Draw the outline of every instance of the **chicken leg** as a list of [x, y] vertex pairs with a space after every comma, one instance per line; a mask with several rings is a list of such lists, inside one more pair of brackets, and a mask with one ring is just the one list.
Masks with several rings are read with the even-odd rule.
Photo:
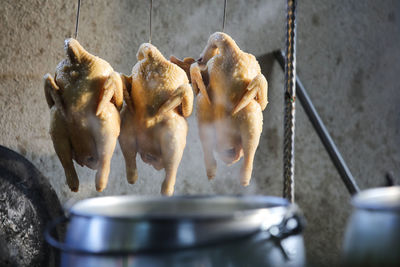
[[244, 160], [240, 171], [240, 181], [243, 186], [247, 186], [251, 178], [255, 153], [258, 146], [262, 130], [263, 119], [260, 105], [254, 100], [251, 100], [248, 105], [247, 105], [236, 114], [233, 118], [239, 126], [242, 147]]
[[175, 117], [165, 121], [165, 125], [160, 125], [160, 128], [158, 132], [161, 135], [159, 140], [161, 149], [162, 160], [165, 170], [165, 178], [162, 185], [161, 192], [164, 195], [171, 196], [174, 191], [174, 187], [176, 179], [177, 172], [183, 153], [186, 143], [186, 139], [188, 127], [185, 119], [179, 116], [175, 116]]
[[71, 144], [69, 139], [68, 130], [64, 123], [64, 119], [58, 109], [53, 108], [51, 111], [52, 114], [51, 119], [51, 126], [49, 132], [53, 142], [55, 151], [63, 167], [66, 179], [67, 184], [72, 192], [77, 192], [79, 188], [79, 182], [77, 174], [74, 166], [73, 159], [73, 152]]
[[120, 146], [124, 157], [125, 158], [126, 176], [128, 183], [133, 184], [137, 182], [138, 176], [136, 161], [137, 150], [136, 137], [134, 126], [130, 121], [133, 121], [133, 117], [131, 112], [127, 109], [124, 109], [121, 114], [122, 119], [121, 128], [121, 133], [119, 139]]
[[209, 180], [213, 179], [216, 174], [217, 163], [213, 152], [216, 146], [216, 135], [214, 121], [214, 117], [213, 108], [202, 94], [197, 95], [197, 118], [199, 130], [199, 135], [202, 147], [207, 176]]

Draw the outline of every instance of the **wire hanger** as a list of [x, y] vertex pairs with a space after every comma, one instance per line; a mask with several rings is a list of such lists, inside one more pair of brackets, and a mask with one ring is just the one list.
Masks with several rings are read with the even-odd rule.
[[226, 14], [227, 0], [224, 0], [224, 3], [223, 16], [222, 32], [224, 32], [225, 28]]
[[79, 20], [80, 10], [80, 5], [81, 1], [79, 0], [78, 1], [78, 5], [76, 19], [76, 23], [75, 30], [74, 39], [77, 39], [78, 33]]
[[150, 0], [150, 4], [149, 19], [149, 42], [151, 45], [152, 37], [152, 14], [153, 4], [153, 0]]

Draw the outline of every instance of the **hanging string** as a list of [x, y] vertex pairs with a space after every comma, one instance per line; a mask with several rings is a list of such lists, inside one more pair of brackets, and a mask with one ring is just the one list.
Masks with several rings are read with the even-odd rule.
[[224, 0], [224, 6], [223, 19], [222, 32], [224, 32], [225, 26], [226, 16], [226, 12], [227, 0]]
[[296, 82], [296, 8], [297, 0], [287, 0], [287, 16], [286, 47], [285, 70], [285, 93], [284, 100], [285, 104], [284, 123], [284, 149], [283, 153], [284, 165], [284, 179], [283, 196], [293, 203], [294, 199], [295, 179], [294, 181], [295, 159], [295, 116]]
[[151, 45], [152, 35], [152, 14], [153, 4], [153, 0], [150, 0], [150, 5], [149, 20], [149, 42]]
[[78, 0], [78, 5], [76, 19], [76, 24], [74, 38], [77, 39], [78, 33], [79, 18], [80, 10], [80, 2], [82, 1]]

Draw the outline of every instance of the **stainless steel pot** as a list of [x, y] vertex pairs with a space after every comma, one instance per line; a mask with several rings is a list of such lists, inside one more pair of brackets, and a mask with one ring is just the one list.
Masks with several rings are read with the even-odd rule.
[[[187, 197], [150, 197], [119, 196], [88, 199], [77, 203], [70, 209], [69, 224], [64, 244], [55, 240], [50, 236], [51, 228], [46, 233], [46, 239], [49, 243], [62, 251], [62, 266], [234, 266], [304, 266], [304, 247], [301, 233], [303, 224], [302, 219], [296, 208], [282, 198], [261, 196], [229, 196]], [[50, 228], [55, 226], [56, 222]]]
[[394, 187], [378, 188], [366, 190], [356, 195], [353, 199], [353, 205], [355, 209], [348, 225], [344, 241], [343, 258], [343, 265], [348, 266], [361, 266], [365, 267], [372, 266], [400, 266], [400, 185]]

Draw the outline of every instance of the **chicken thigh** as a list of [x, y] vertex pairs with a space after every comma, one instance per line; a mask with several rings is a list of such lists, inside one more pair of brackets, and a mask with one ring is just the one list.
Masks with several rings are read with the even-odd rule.
[[244, 160], [240, 173], [240, 180], [242, 185], [247, 186], [250, 182], [255, 154], [262, 130], [263, 112], [268, 103], [267, 96], [268, 85], [266, 79], [261, 73], [260, 67], [256, 59], [253, 55], [243, 52], [229, 35], [221, 32], [216, 32], [210, 36], [208, 43], [197, 62], [189, 58], [182, 61], [172, 56], [171, 61], [177, 64], [182, 68], [189, 72], [193, 88], [197, 95], [197, 117], [199, 128], [199, 133], [202, 145], [207, 175], [209, 179], [215, 178], [216, 169], [216, 161], [213, 153], [215, 149], [223, 161], [229, 165], [235, 163], [243, 156]]
[[96, 190], [101, 191], [106, 187], [110, 170], [110, 163], [120, 131], [120, 117], [119, 112], [123, 103], [122, 79], [106, 61], [89, 53], [74, 39], [66, 39], [65, 46], [66, 58], [57, 65], [54, 79], [49, 73], [44, 76], [44, 87], [45, 95], [51, 114], [50, 133], [56, 153], [64, 169], [67, 183], [71, 191], [77, 192], [79, 188], [79, 180], [74, 166], [73, 159], [79, 164], [97, 170], [96, 177]]
[[121, 133], [119, 140], [122, 151], [125, 158], [127, 179], [129, 183], [135, 183], [138, 177], [136, 163], [136, 153], [140, 154], [143, 161], [151, 165], [158, 170], [165, 168], [165, 178], [160, 192], [165, 195], [173, 195], [174, 187], [178, 168], [185, 148], [188, 126], [185, 118], [191, 114], [193, 106], [193, 93], [186, 74], [181, 68], [165, 59], [156, 47], [148, 43], [140, 45], [137, 55], [138, 62], [133, 68], [131, 77], [122, 75], [125, 84], [124, 93], [124, 99], [127, 104], [122, 113]]

